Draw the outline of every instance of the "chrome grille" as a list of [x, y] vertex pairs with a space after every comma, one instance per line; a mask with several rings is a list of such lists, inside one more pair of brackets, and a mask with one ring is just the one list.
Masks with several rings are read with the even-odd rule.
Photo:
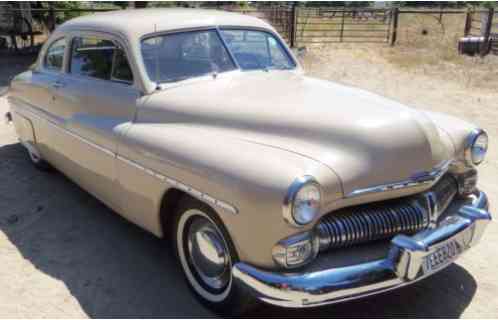
[[458, 192], [457, 181], [451, 176], [447, 176], [439, 182], [435, 186], [432, 190], [436, 196], [438, 209], [441, 214], [447, 207], [448, 207], [456, 193]]
[[[399, 233], [412, 234], [428, 227], [430, 223], [430, 211], [425, 208], [427, 204], [422, 194], [417, 196], [347, 208], [331, 213], [323, 217], [317, 227], [320, 243], [320, 251], [336, 248], [345, 247], [366, 242], [389, 238]], [[456, 181], [450, 176], [446, 176], [430, 190], [436, 197], [437, 206], [441, 212], [446, 208], [453, 198], [457, 191]]]

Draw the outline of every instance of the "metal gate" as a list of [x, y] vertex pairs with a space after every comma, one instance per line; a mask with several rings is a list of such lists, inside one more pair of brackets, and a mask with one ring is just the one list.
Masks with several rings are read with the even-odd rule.
[[388, 43], [391, 33], [392, 9], [356, 9], [304, 8], [300, 8], [297, 15], [296, 21], [295, 42], [299, 45], [318, 44], [342, 42], [359, 42], [382, 43]]

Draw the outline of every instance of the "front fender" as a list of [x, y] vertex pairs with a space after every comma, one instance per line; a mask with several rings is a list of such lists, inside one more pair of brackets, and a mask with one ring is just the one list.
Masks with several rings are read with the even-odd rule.
[[[139, 164], [154, 173], [158, 173], [179, 182], [211, 197], [236, 207], [237, 213], [209, 204], [219, 215], [230, 234], [241, 260], [262, 267], [273, 267], [274, 263], [271, 254], [271, 250], [274, 244], [283, 238], [300, 231], [283, 221], [282, 210], [283, 201], [289, 185], [298, 177], [306, 174], [314, 176], [323, 187], [324, 201], [329, 202], [342, 196], [340, 182], [330, 169], [312, 159], [287, 151], [234, 138], [214, 130], [193, 125], [177, 124], [134, 124], [126, 134], [119, 151], [120, 157]], [[159, 223], [159, 212], [162, 195], [170, 188], [176, 187], [167, 182], [139, 182], [139, 178], [124, 165], [119, 165], [119, 179], [127, 194], [122, 207], [135, 212], [127, 212], [133, 221], [143, 226], [137, 219], [149, 218], [149, 223]]]
[[451, 147], [454, 153], [453, 158], [460, 162], [464, 162], [464, 150], [466, 146], [469, 134], [474, 130], [478, 128], [477, 126], [464, 120], [446, 114], [428, 111], [423, 111], [440, 130], [442, 138], [447, 144], [451, 143]]

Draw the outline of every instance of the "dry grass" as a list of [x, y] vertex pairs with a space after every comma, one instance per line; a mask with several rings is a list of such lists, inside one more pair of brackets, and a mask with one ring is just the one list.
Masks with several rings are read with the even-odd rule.
[[[458, 39], [463, 36], [464, 15], [445, 15], [439, 21], [439, 15], [402, 14], [399, 21], [398, 40], [395, 47], [379, 44], [349, 44], [345, 43], [323, 46], [310, 47], [310, 57], [306, 58], [304, 63], [307, 68], [314, 71], [317, 65], [336, 65], [338, 58], [344, 56], [338, 67], [343, 75], [354, 74], [355, 65], [368, 64], [373, 65], [365, 69], [365, 73], [370, 73], [381, 65], [383, 74], [388, 72], [427, 76], [431, 80], [441, 80], [451, 82], [464, 89], [495, 91], [498, 86], [498, 56], [490, 55], [484, 58], [463, 56], [458, 54], [457, 47]], [[337, 68], [322, 70], [315, 70], [323, 76], [330, 77], [325, 74], [327, 70], [337, 75]]]
[[[486, 129], [494, 141], [498, 140], [498, 126], [495, 118], [498, 113], [498, 56], [489, 55], [483, 58], [459, 56], [456, 48], [457, 40], [461, 35], [460, 24], [456, 21], [443, 20], [444, 28], [433, 18], [427, 17], [421, 20], [418, 16], [411, 23], [400, 21], [400, 37], [396, 47], [374, 44], [352, 44], [344, 43], [310, 48], [303, 64], [307, 73], [313, 76], [368, 90], [393, 99], [416, 108], [429, 109], [450, 114], [477, 124]], [[498, 168], [498, 149], [491, 148], [489, 164]], [[422, 36], [422, 30], [427, 30], [427, 34]]]
[[437, 15], [403, 14], [400, 18], [400, 25], [398, 41], [395, 49], [383, 50], [383, 56], [387, 62], [406, 70], [414, 70], [421, 69], [424, 74], [441, 78], [451, 81], [457, 81], [469, 88], [484, 88], [493, 89], [497, 87], [498, 81], [498, 58], [494, 56], [489, 56], [484, 59], [459, 55], [457, 51], [458, 39], [463, 36], [463, 30], [465, 15], [443, 15], [442, 19]]

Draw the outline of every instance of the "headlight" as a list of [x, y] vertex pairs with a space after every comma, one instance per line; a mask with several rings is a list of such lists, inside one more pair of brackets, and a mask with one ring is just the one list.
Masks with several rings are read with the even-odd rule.
[[309, 231], [295, 235], [283, 240], [276, 244], [272, 252], [272, 256], [277, 264], [285, 268], [297, 268], [312, 261], [317, 255], [319, 248], [319, 242], [315, 232], [313, 231]]
[[473, 131], [469, 136], [467, 146], [465, 150], [465, 158], [468, 164], [473, 165], [477, 165], [481, 163], [484, 159], [487, 152], [488, 146], [488, 136], [483, 130], [479, 129]]
[[298, 226], [298, 227], [306, 225], [312, 222], [320, 211], [321, 197], [320, 186], [312, 176], [304, 176], [297, 179], [292, 183], [284, 200], [284, 205], [283, 209], [284, 219], [293, 226]]

